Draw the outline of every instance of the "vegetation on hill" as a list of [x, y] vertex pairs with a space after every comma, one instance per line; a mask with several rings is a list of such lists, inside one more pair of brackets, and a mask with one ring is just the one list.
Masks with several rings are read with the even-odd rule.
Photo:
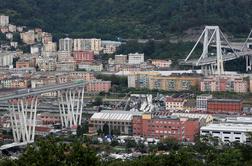
[[20, 25], [27, 25], [33, 27], [43, 27], [46, 31], [53, 32], [58, 37], [68, 34], [77, 37], [101, 37], [104, 39], [116, 39], [117, 37], [126, 38], [150, 38], [161, 39], [169, 37], [172, 34], [178, 34], [192, 27], [196, 27], [204, 25], [220, 25], [224, 30], [233, 34], [247, 34], [252, 26], [252, 1], [244, 0], [168, 0], [82, 0], [6, 0], [0, 0], [0, 13], [11, 15], [11, 22]]
[[[189, 42], [170, 43], [169, 40], [173, 39], [174, 35], [177, 36], [189, 29], [206, 25], [219, 25], [224, 32], [234, 35], [241, 35], [246, 36], [252, 26], [252, 1], [242, 0], [183, 0], [96, 0], [9, 0], [0, 0], [0, 14], [5, 14], [10, 16], [10, 22], [19, 25], [26, 25], [29, 27], [42, 27], [45, 31], [52, 32], [56, 41], [61, 37], [69, 36], [74, 37], [98, 37], [104, 39], [109, 39], [113, 40], [122, 39], [158, 39], [152, 40], [146, 43], [141, 43], [131, 40], [125, 45], [121, 46], [117, 53], [144, 52], [146, 59], [151, 58], [169, 59], [173, 60], [173, 65], [177, 66], [177, 60], [185, 58], [194, 44]], [[244, 71], [244, 68], [240, 68], [241, 64], [245, 60], [241, 60], [227, 63], [227, 70], [235, 70]], [[189, 34], [194, 34], [194, 31], [188, 30]], [[6, 37], [0, 35], [0, 41]], [[180, 40], [184, 41], [182, 36]]]

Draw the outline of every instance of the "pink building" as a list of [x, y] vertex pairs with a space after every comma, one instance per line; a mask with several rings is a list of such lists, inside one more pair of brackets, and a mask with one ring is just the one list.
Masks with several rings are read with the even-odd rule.
[[88, 83], [86, 86], [86, 91], [89, 92], [99, 93], [100, 92], [108, 92], [110, 90], [111, 86], [111, 81], [107, 81], [97, 80], [96, 81]]
[[169, 68], [171, 66], [172, 62], [171, 60], [167, 60], [153, 59], [155, 60], [151, 60], [153, 65], [157, 67], [158, 68]]
[[216, 92], [214, 91], [223, 92], [227, 91], [231, 92], [244, 93], [248, 92], [248, 81], [243, 78], [236, 76], [225, 76], [221, 77], [215, 76], [209, 76], [211, 77], [204, 78], [201, 80], [200, 85], [200, 90], [203, 91], [207, 91]]
[[37, 119], [38, 117], [38, 120], [42, 121], [43, 126], [44, 125], [47, 125], [52, 124], [52, 125], [57, 123], [61, 123], [60, 115], [57, 113], [51, 113], [48, 112], [44, 113], [38, 114]]
[[87, 81], [94, 80], [95, 78], [94, 74], [90, 72], [79, 72], [75, 71], [77, 72], [71, 72], [67, 74], [58, 75], [57, 78], [57, 82], [59, 83], [63, 83], [70, 82], [74, 80], [77, 80], [82, 79]]
[[86, 62], [90, 62], [94, 61], [94, 52], [92, 51], [75, 51], [73, 54], [74, 58], [77, 63]]

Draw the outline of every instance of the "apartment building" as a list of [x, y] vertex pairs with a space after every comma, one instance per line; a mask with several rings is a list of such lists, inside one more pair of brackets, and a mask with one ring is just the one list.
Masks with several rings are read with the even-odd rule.
[[92, 38], [87, 40], [90, 40], [91, 46], [91, 50], [95, 52], [93, 53], [97, 55], [98, 54], [99, 54], [102, 49], [101, 46], [101, 39]]
[[86, 84], [85, 89], [87, 93], [96, 93], [105, 92], [109, 92], [109, 91], [111, 87], [111, 81], [104, 81], [100, 80], [97, 80], [87, 83], [87, 86]]
[[44, 86], [55, 84], [56, 84], [56, 78], [51, 76], [51, 77], [49, 76], [47, 77], [31, 78], [31, 88], [35, 88], [39, 87]]
[[136, 53], [132, 53], [128, 54], [128, 63], [131, 64], [140, 64], [144, 62], [144, 54]]
[[200, 83], [200, 90], [204, 92], [206, 91], [215, 92], [223, 92], [227, 91], [231, 92], [244, 93], [248, 92], [248, 80], [245, 79], [239, 76], [220, 76], [222, 77], [216, 76], [208, 76], [210, 77], [203, 78]]
[[76, 66], [75, 62], [60, 62], [62, 63], [57, 63], [56, 66], [56, 71], [75, 71], [76, 70]]
[[[43, 46], [45, 44], [52, 43], [53, 39], [52, 41], [52, 34], [51, 33], [43, 32], [42, 35], [42, 40]], [[56, 47], [57, 47], [57, 46], [56, 45]]]
[[37, 119], [42, 122], [43, 125], [53, 125], [58, 123], [62, 123], [61, 122], [60, 114], [58, 113], [44, 112], [45, 113], [40, 113], [37, 115]]
[[212, 95], [210, 94], [203, 94], [196, 97], [196, 106], [197, 110], [202, 111], [207, 111], [207, 101], [210, 99], [212, 99]]
[[15, 52], [0, 52], [0, 67], [4, 67], [9, 66], [13, 64], [13, 58], [15, 54]]
[[69, 38], [61, 38], [63, 39], [59, 39], [59, 51], [64, 51], [71, 52], [73, 49], [73, 39]]
[[114, 63], [117, 64], [126, 64], [127, 62], [127, 55], [123, 55], [121, 54], [119, 55], [115, 55], [115, 58]]
[[9, 79], [5, 79], [0, 81], [2, 88], [27, 88], [30, 84], [30, 82], [28, 80], [19, 78], [11, 78]]
[[57, 50], [57, 43], [55, 42], [47, 41], [45, 42], [47, 43], [43, 44], [42, 51], [45, 52], [56, 52]]
[[148, 88], [149, 86], [149, 77], [154, 76], [152, 77], [159, 76], [161, 75], [157, 72], [130, 72], [132, 73], [128, 74], [128, 87], [139, 88]]
[[136, 136], [141, 136], [145, 138], [152, 138], [163, 139], [167, 138], [174, 139], [178, 141], [187, 142], [194, 142], [195, 138], [199, 132], [200, 128], [200, 124], [198, 120], [196, 119], [184, 118], [180, 118], [176, 116], [157, 116], [149, 114], [145, 114], [141, 116], [133, 116], [132, 126], [133, 130], [133, 135]]
[[93, 62], [94, 60], [94, 51], [74, 51], [73, 54], [74, 59], [76, 62], [78, 64], [82, 62]]
[[169, 68], [171, 66], [172, 62], [171, 60], [166, 60], [155, 59], [151, 60], [151, 62], [155, 67], [160, 68]]
[[172, 91], [185, 91], [192, 90], [192, 88], [198, 88], [198, 85], [201, 79], [201, 75], [187, 74], [182, 75], [178, 74], [173, 74], [169, 76], [160, 76], [162, 75], [156, 72], [136, 72], [128, 75], [128, 87], [141, 88], [155, 89], [159, 90]]
[[157, 77], [153, 76], [149, 78], [149, 89], [156, 89], [170, 91], [185, 91], [192, 90], [192, 88], [197, 88], [200, 80], [201, 78], [201, 76], [197, 75], [172, 75], [168, 76], [163, 76]]
[[79, 70], [84, 69], [87, 71], [90, 71], [99, 72], [103, 70], [103, 64], [99, 63], [80, 63], [79, 65], [78, 63], [78, 68]]
[[8, 26], [9, 32], [13, 32], [12, 33], [17, 31], [17, 27], [15, 25], [9, 24]]
[[184, 110], [184, 106], [187, 100], [183, 98], [175, 98], [168, 96], [167, 96], [165, 100], [166, 111], [167, 110], [176, 110], [176, 111], [180, 110]]
[[40, 70], [43, 71], [55, 71], [56, 69], [56, 57], [51, 57], [52, 56], [48, 57], [40, 57], [36, 58], [36, 63]]
[[56, 76], [57, 82], [58, 83], [63, 83], [70, 82], [74, 80], [84, 80], [88, 81], [96, 79], [95, 78], [94, 74], [89, 72], [71, 72], [69, 73], [63, 73], [59, 74]]
[[20, 60], [16, 62], [16, 68], [27, 68], [32, 67], [32, 65], [31, 61], [27, 60]]
[[1, 15], [0, 16], [0, 27], [5, 27], [9, 25], [9, 16]]
[[115, 53], [117, 49], [121, 44], [121, 42], [115, 41], [110, 41], [106, 40], [104, 41], [105, 40], [101, 41], [101, 44], [103, 51], [104, 54], [111, 54]]

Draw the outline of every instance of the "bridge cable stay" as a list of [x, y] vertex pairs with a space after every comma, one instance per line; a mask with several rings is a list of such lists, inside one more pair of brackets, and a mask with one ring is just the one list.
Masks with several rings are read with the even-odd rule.
[[[231, 49], [234, 55], [232, 56], [238, 57], [238, 56], [228, 41], [225, 36], [221, 31], [219, 27], [220, 26], [205, 26], [205, 28], [194, 46], [184, 61], [184, 63], [192, 64], [194, 66], [200, 66], [203, 74], [207, 75], [211, 74], [215, 74], [220, 75], [224, 74], [224, 67], [223, 63], [225, 59], [224, 58], [224, 54], [226, 59], [225, 51], [224, 53], [222, 50], [222, 39], [224, 39], [224, 40]], [[203, 39], [203, 50], [199, 58], [195, 60], [189, 60], [191, 57], [196, 48]], [[215, 43], [216, 47], [216, 51], [213, 55], [217, 55], [215, 56], [209, 56], [209, 48], [211, 43]]]

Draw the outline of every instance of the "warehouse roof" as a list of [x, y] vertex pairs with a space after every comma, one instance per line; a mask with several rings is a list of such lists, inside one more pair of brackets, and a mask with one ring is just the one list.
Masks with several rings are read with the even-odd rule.
[[115, 111], [109, 110], [105, 110], [97, 113], [95, 113], [91, 116], [90, 120], [95, 120], [112, 121], [131, 121], [134, 115], [140, 115], [143, 113], [139, 112], [127, 111], [123, 111], [113, 110]]
[[172, 113], [172, 115], [180, 117], [194, 118], [202, 120], [200, 119], [204, 119], [208, 121], [212, 121], [213, 119], [212, 115], [208, 114], [193, 113]]
[[252, 132], [252, 125], [248, 124], [237, 124], [225, 123], [221, 123], [219, 124], [210, 124], [207, 126], [201, 127], [201, 130], [208, 131], [226, 131], [233, 132], [231, 131], [238, 132]]
[[239, 99], [209, 99], [208, 102], [224, 102], [235, 103], [239, 103], [243, 100]]

